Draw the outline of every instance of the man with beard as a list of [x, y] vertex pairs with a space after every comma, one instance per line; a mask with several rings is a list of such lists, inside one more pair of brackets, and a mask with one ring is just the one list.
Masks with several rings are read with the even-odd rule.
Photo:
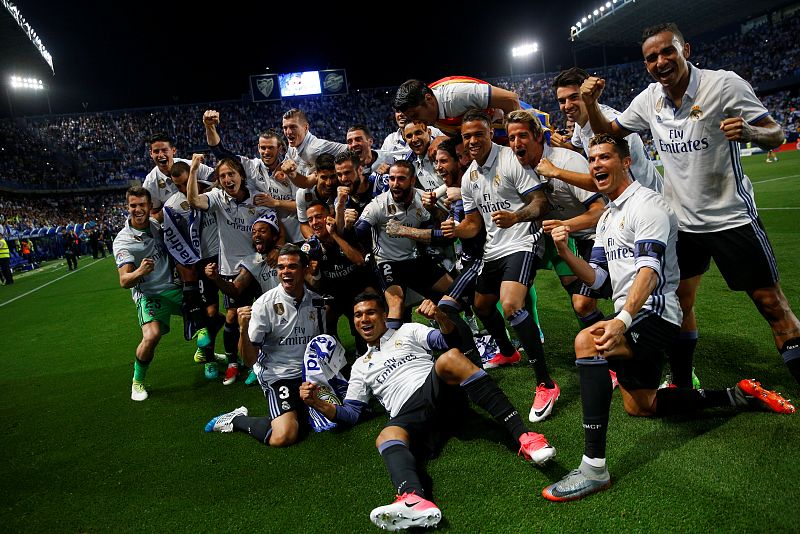
[[127, 189], [126, 199], [129, 216], [114, 241], [113, 248], [121, 287], [130, 289], [137, 309], [137, 314], [142, 333], [142, 339], [136, 349], [131, 394], [131, 400], [144, 402], [149, 396], [144, 383], [146, 374], [162, 335], [170, 331], [170, 315], [181, 315], [182, 290], [173, 281], [170, 258], [166, 250], [160, 225], [150, 218], [152, 207], [149, 190], [137, 186]]
[[240, 339], [243, 357], [247, 365], [253, 366], [269, 406], [269, 417], [248, 417], [248, 409], [244, 406], [210, 420], [205, 428], [206, 432], [244, 432], [266, 445], [285, 448], [299, 440], [301, 425], [305, 425], [307, 409], [299, 394], [299, 388], [302, 381], [303, 356], [308, 343], [322, 331], [317, 311], [311, 303], [320, 296], [305, 288], [305, 278], [309, 269], [309, 258], [295, 244], [283, 246], [279, 254], [277, 268], [280, 285], [266, 292], [254, 302], [252, 307], [239, 308]]
[[432, 138], [430, 129], [425, 122], [418, 120], [408, 120], [404, 128], [404, 135], [410, 151], [407, 158], [414, 165], [417, 183], [417, 187], [422, 188], [426, 193], [432, 191], [443, 185], [443, 182], [436, 172], [434, 166], [433, 162], [429, 156], [429, 150]]
[[[178, 191], [170, 176], [170, 171], [175, 161], [183, 161], [190, 165], [190, 160], [175, 158], [177, 150], [171, 137], [164, 133], [156, 133], [148, 139], [150, 157], [156, 165], [144, 179], [142, 186], [150, 192], [153, 214], [158, 220], [162, 221], [161, 212], [162, 206], [171, 195]], [[212, 168], [206, 165], [201, 165], [198, 169], [198, 180], [207, 180], [213, 172]]]
[[[418, 228], [429, 223], [430, 214], [421, 203], [421, 191], [416, 188], [414, 168], [408, 161], [401, 160], [394, 163], [389, 170], [389, 191], [378, 196], [365, 208], [355, 225], [355, 231], [360, 241], [371, 246], [375, 263], [375, 274], [388, 302], [390, 327], [397, 329], [403, 322], [406, 288], [410, 288], [427, 297], [438, 301], [452, 281], [444, 269], [423, 255], [419, 255], [415, 241], [405, 238], [391, 238], [386, 234], [387, 222], [394, 220], [403, 225]], [[432, 241], [441, 240], [441, 231], [435, 230]]]
[[297, 212], [297, 217], [300, 224], [300, 228], [303, 238], [309, 238], [313, 233], [308, 223], [306, 211], [311, 202], [316, 201], [324, 202], [329, 205], [333, 205], [337, 192], [338, 181], [335, 169], [334, 156], [330, 154], [322, 154], [316, 160], [316, 183], [310, 187], [298, 189], [296, 198]]
[[260, 157], [251, 158], [241, 155], [235, 155], [224, 147], [217, 128], [221, 118], [217, 110], [207, 110], [203, 116], [207, 142], [212, 151], [217, 158], [230, 157], [238, 157], [245, 169], [248, 178], [253, 185], [262, 192], [255, 195], [253, 204], [270, 207], [276, 211], [287, 232], [287, 241], [296, 242], [303, 239], [297, 218], [296, 207], [296, 198], [297, 186], [289, 180], [280, 168], [286, 150], [285, 143], [274, 130], [267, 130], [259, 134], [257, 149]]

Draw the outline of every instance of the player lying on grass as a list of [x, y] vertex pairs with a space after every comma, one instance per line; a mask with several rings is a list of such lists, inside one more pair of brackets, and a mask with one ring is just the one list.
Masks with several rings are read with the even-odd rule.
[[[377, 438], [376, 445], [385, 463], [398, 495], [394, 503], [376, 508], [369, 515], [375, 526], [388, 530], [437, 525], [441, 518], [441, 512], [435, 504], [427, 499], [417, 469], [417, 460], [410, 449], [426, 440], [441, 421], [437, 416], [449, 395], [463, 393], [453, 386], [460, 385], [466, 396], [500, 422], [519, 444], [519, 451], [526, 459], [541, 465], [556, 454], [543, 435], [528, 431], [518, 413], [501, 390], [487, 374], [468, 360], [459, 349], [460, 337], [454, 323], [431, 300], [426, 300], [417, 308], [420, 314], [439, 323], [440, 331], [417, 323], [404, 323], [397, 331], [386, 326], [387, 312], [383, 298], [376, 293], [363, 293], [355, 298], [354, 321], [356, 329], [370, 347], [353, 365], [344, 405], [337, 406], [319, 399], [317, 386], [309, 382], [301, 384], [300, 395], [303, 400], [332, 420], [349, 424], [358, 422], [372, 395], [389, 411], [389, 420]], [[447, 351], [434, 360], [431, 350]]]
[[615, 360], [618, 380], [626, 412], [635, 416], [661, 416], [691, 413], [699, 409], [729, 406], [735, 409], [764, 408], [780, 413], [794, 413], [794, 407], [779, 395], [764, 389], [754, 380], [743, 380], [733, 387], [721, 390], [699, 390], [678, 387], [658, 389], [665, 349], [678, 335], [681, 322], [681, 309], [675, 292], [679, 281], [676, 247], [678, 226], [676, 217], [659, 194], [630, 179], [629, 170], [631, 160], [626, 140], [603, 134], [591, 138], [589, 155], [590, 173], [598, 188], [610, 201], [597, 226], [597, 233], [590, 264], [570, 251], [567, 244], [569, 226], [556, 227], [551, 234], [558, 251], [576, 275], [592, 288], [598, 288], [610, 278], [616, 315], [582, 330], [575, 339], [576, 364], [579, 372], [585, 441], [584, 455], [580, 466], [558, 482], [545, 488], [542, 493], [545, 498], [555, 501], [574, 500], [609, 487], [611, 480], [606, 465], [606, 437], [612, 391], [608, 360]]

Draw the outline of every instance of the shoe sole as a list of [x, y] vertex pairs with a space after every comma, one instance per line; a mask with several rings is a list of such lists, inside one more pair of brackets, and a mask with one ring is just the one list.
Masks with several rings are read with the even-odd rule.
[[440, 510], [435, 511], [410, 514], [399, 511], [385, 512], [369, 516], [371, 520], [378, 528], [389, 531], [405, 530], [411, 528], [426, 528], [435, 526], [441, 521], [442, 515]]
[[789, 400], [785, 399], [779, 394], [773, 391], [764, 389], [758, 381], [750, 379], [746, 379], [739, 382], [738, 386], [744, 394], [752, 397], [756, 399], [765, 407], [771, 411], [778, 413], [793, 414], [796, 410]]
[[542, 496], [546, 499], [555, 502], [565, 502], [577, 500], [607, 489], [611, 486], [611, 479], [602, 485], [593, 487], [593, 488], [579, 492], [573, 495], [561, 497], [554, 495], [547, 490], [551, 490], [555, 484], [547, 487], [542, 490]]

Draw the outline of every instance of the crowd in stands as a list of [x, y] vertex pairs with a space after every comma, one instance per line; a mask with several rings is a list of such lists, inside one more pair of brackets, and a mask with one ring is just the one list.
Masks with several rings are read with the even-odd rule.
[[[193, 151], [207, 148], [200, 118], [206, 108], [218, 109], [225, 118], [222, 131], [227, 147], [237, 153], [255, 155], [255, 139], [261, 130], [269, 127], [277, 129], [288, 103], [224, 102], [76, 115], [38, 117], [0, 121], [0, 187], [15, 190], [27, 189], [64, 190], [97, 188], [122, 189], [133, 179], [142, 179], [151, 167], [143, 141], [148, 132], [165, 131], [178, 140], [179, 156], [189, 157]], [[766, 30], [763, 25], [704, 41], [693, 42], [692, 61], [704, 68], [721, 68], [736, 71], [755, 86], [761, 82], [800, 75], [800, 46], [797, 35], [800, 30], [800, 14], [796, 12]], [[393, 89], [382, 88], [355, 91], [343, 96], [297, 98], [291, 101], [291, 107], [303, 108], [310, 120], [310, 131], [322, 138], [343, 142], [346, 128], [355, 123], [366, 124], [372, 131], [377, 143], [396, 128], [390, 104]], [[588, 70], [615, 81], [605, 88], [603, 102], [620, 110], [650, 81], [639, 60], [631, 63]], [[492, 78], [486, 81], [515, 90], [522, 100], [550, 114], [553, 124], [564, 126], [550, 85], [555, 72], [545, 75]], [[764, 103], [792, 139], [800, 126], [800, 113], [796, 88], [793, 95], [788, 91], [764, 96]]]

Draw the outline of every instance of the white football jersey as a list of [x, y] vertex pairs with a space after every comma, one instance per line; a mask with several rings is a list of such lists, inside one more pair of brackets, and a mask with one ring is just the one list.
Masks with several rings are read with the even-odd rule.
[[[284, 291], [283, 287], [278, 286], [261, 295], [252, 305], [252, 314], [248, 329], [248, 335], [251, 342], [260, 348], [257, 364], [254, 369], [263, 387], [277, 380], [298, 378], [302, 377], [303, 357], [307, 344], [316, 336], [322, 332], [318, 318], [318, 310], [312, 306], [312, 300], [320, 296], [309, 290], [305, 290], [302, 300], [298, 303]], [[323, 324], [325, 319], [323, 310], [322, 316]]]
[[258, 253], [253, 253], [242, 260], [238, 267], [247, 270], [258, 282], [261, 288], [262, 294], [278, 286], [279, 282], [277, 274], [277, 269], [269, 266], [265, 257]]
[[492, 143], [492, 148], [483, 167], [473, 160], [462, 178], [461, 190], [465, 213], [478, 212], [482, 217], [487, 233], [487, 238], [484, 250], [484, 261], [492, 261], [522, 251], [534, 251], [542, 235], [540, 223], [522, 222], [502, 230], [492, 221], [491, 214], [497, 211], [516, 211], [527, 205], [523, 195], [543, 187], [544, 183], [533, 170], [522, 166], [511, 149]]
[[[151, 196], [152, 208], [155, 210], [161, 209], [164, 204], [169, 197], [178, 192], [178, 188], [174, 184], [171, 177], [161, 172], [157, 165], [148, 174], [143, 182], [143, 187], [149, 191]], [[201, 164], [198, 170], [198, 180], [206, 180], [214, 171], [213, 167]], [[191, 160], [179, 158], [174, 158], [173, 162], [181, 161], [186, 163], [191, 166]]]
[[152, 258], [155, 264], [154, 271], [141, 279], [137, 285], [131, 288], [132, 297], [135, 302], [144, 295], [155, 296], [165, 291], [181, 287], [173, 281], [171, 260], [163, 242], [161, 226], [154, 220], [150, 219], [150, 226], [148, 231], [138, 230], [130, 226], [130, 220], [128, 219], [113, 241], [113, 251], [118, 269], [127, 264], [133, 265], [136, 270], [145, 258]]
[[729, 71], [700, 69], [689, 65], [690, 79], [680, 107], [676, 109], [660, 84], [652, 83], [634, 99], [630, 105], [616, 120], [620, 126], [630, 131], [652, 130], [655, 147], [663, 161], [665, 176], [664, 196], [678, 218], [681, 230], [689, 232], [716, 232], [751, 223], [757, 216], [752, 184], [743, 172], [740, 160], [739, 143], [728, 141], [718, 127], [724, 118], [741, 117], [751, 125], [770, 115], [749, 84], [735, 73]]
[[417, 257], [417, 242], [407, 238], [390, 238], [385, 233], [385, 227], [388, 220], [395, 219], [403, 225], [418, 228], [430, 219], [430, 214], [422, 205], [422, 192], [414, 187], [414, 197], [407, 207], [393, 201], [390, 190], [381, 194], [372, 200], [364, 209], [359, 220], [363, 220], [371, 225], [373, 230], [373, 252], [378, 263], [389, 261], [400, 261], [409, 260]]
[[321, 154], [327, 153], [335, 156], [348, 150], [347, 144], [330, 141], [318, 138], [310, 132], [307, 132], [303, 142], [297, 147], [288, 147], [287, 152], [287, 159], [292, 159], [297, 165], [297, 172], [306, 176], [314, 172], [316, 160]]
[[232, 276], [237, 274], [237, 266], [245, 257], [253, 253], [252, 240], [252, 222], [264, 214], [275, 214], [271, 207], [255, 206], [252, 202], [253, 196], [258, 190], [248, 188], [249, 196], [241, 203], [237, 201], [222, 189], [216, 188], [204, 194], [208, 197], [209, 207], [208, 212], [216, 215], [219, 235], [219, 263], [220, 275]]
[[679, 272], [675, 247], [677, 240], [678, 223], [676, 217], [662, 196], [638, 182], [634, 182], [615, 200], [609, 202], [604, 213], [598, 221], [597, 232], [590, 263], [607, 270], [611, 281], [615, 311], [619, 312], [623, 308], [637, 272], [644, 267], [652, 268], [658, 275], [658, 284], [641, 309], [655, 313], [673, 324], [681, 325], [682, 314], [675, 291], [679, 282]]
[[[248, 158], [244, 156], [238, 156], [244, 168], [248, 179], [255, 189], [268, 194], [276, 200], [288, 200], [294, 202], [296, 199], [297, 187], [287, 178], [285, 182], [278, 180], [260, 158]], [[295, 210], [279, 208], [276, 211], [285, 228], [287, 242], [297, 242], [303, 239]]]
[[354, 362], [345, 399], [356, 400], [366, 404], [372, 395], [377, 399], [392, 417], [396, 416], [403, 405], [424, 383], [434, 365], [428, 340], [428, 335], [433, 329], [418, 323], [405, 323], [397, 330], [390, 329], [381, 337], [379, 348], [370, 347], [366, 353]]

